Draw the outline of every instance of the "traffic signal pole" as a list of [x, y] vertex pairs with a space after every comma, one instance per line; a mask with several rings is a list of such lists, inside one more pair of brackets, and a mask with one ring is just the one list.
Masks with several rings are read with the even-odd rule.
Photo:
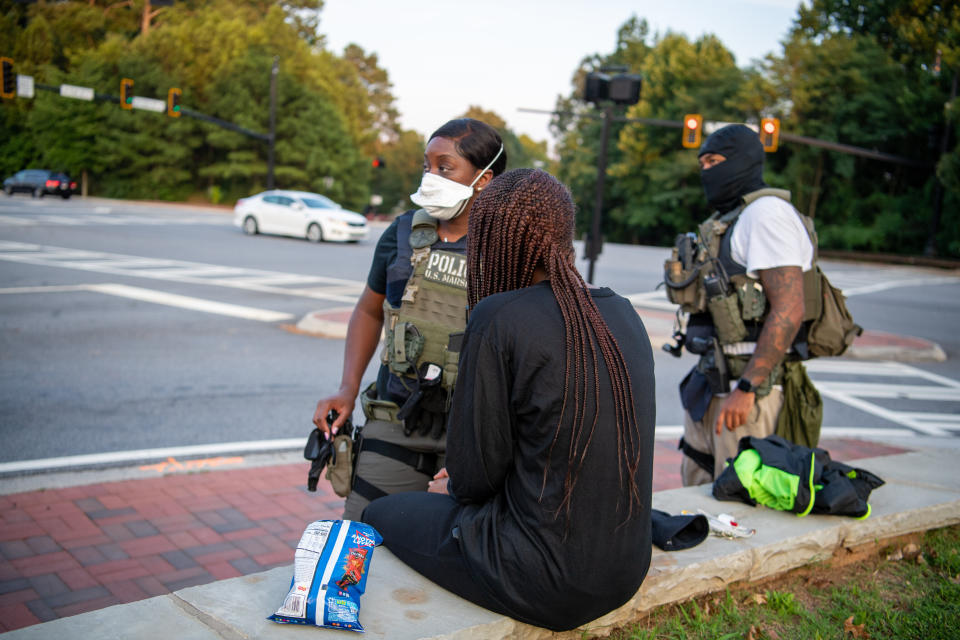
[[589, 264], [587, 282], [593, 285], [595, 262], [601, 250], [601, 223], [606, 170], [608, 142], [610, 123], [613, 116], [611, 105], [604, 107], [602, 124], [601, 143], [597, 168], [597, 182], [594, 213], [591, 226], [588, 251]]

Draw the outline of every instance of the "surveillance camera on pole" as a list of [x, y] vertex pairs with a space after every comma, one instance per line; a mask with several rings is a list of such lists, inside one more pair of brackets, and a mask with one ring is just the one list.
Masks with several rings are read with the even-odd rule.
[[[598, 158], [598, 174], [595, 207], [590, 231], [588, 235], [585, 249], [586, 257], [590, 261], [587, 280], [591, 284], [594, 280], [594, 264], [602, 249], [601, 223], [607, 151], [610, 123], [613, 117], [613, 107], [634, 105], [640, 100], [642, 80], [640, 75], [627, 73], [628, 68], [624, 66], [602, 68], [599, 72], [588, 73], [585, 79], [583, 99], [603, 108], [603, 122], [600, 151]], [[616, 72], [616, 76], [607, 75]]]

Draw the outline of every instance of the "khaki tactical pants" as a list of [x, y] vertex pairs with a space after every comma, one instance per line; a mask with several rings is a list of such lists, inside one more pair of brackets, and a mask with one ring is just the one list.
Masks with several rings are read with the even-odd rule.
[[[419, 472], [414, 468], [398, 460], [362, 448], [357, 457], [356, 477], [362, 479], [389, 494], [413, 491], [426, 491], [435, 471], [428, 474]], [[437, 440], [427, 436], [422, 436], [415, 433], [409, 436], [404, 436], [402, 424], [378, 420], [369, 420], [364, 426], [362, 432], [363, 439], [375, 439], [393, 443], [415, 452], [437, 455], [437, 471], [445, 465], [445, 436]], [[371, 502], [354, 490], [346, 499], [343, 519], [359, 520], [364, 508]]]
[[681, 471], [683, 486], [688, 486], [711, 483], [717, 478], [726, 466], [728, 458], [736, 458], [739, 440], [746, 436], [765, 437], [775, 432], [779, 414], [783, 404], [782, 389], [776, 385], [767, 396], [757, 399], [746, 423], [732, 431], [724, 427], [720, 435], [716, 434], [714, 425], [722, 403], [727, 394], [714, 396], [711, 400], [705, 415], [701, 421], [693, 421], [688, 412], [685, 412], [684, 439], [694, 449], [714, 456], [714, 471], [712, 476], [685, 454], [682, 459]]

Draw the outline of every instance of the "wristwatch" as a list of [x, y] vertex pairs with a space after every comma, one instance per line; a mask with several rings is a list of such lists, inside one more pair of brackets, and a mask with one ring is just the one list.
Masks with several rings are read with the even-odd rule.
[[737, 383], [736, 388], [741, 391], [745, 393], [754, 393], [754, 386], [748, 379], [744, 378], [740, 378]]

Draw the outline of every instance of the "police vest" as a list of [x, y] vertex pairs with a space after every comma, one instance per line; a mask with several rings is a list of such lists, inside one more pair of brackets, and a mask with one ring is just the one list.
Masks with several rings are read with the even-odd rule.
[[[665, 263], [664, 281], [670, 301], [681, 306], [681, 311], [690, 313], [692, 323], [701, 324], [708, 317], [722, 346], [741, 342], [755, 342], [769, 308], [759, 280], [747, 276], [745, 267], [732, 260], [730, 247], [733, 227], [745, 207], [762, 196], [775, 196], [790, 203], [790, 193], [784, 190], [767, 188], [745, 194], [742, 205], [725, 214], [715, 213], [698, 227], [698, 234], [685, 234], [678, 236], [670, 258]], [[811, 270], [803, 272], [804, 308], [804, 323], [817, 318], [821, 309], [821, 296], [819, 271], [816, 267], [817, 257], [817, 237], [812, 219], [794, 209], [803, 223], [813, 247], [813, 264]], [[802, 328], [794, 345], [805, 340], [805, 332]]]
[[457, 375], [458, 360], [466, 318], [467, 291], [466, 256], [460, 252], [432, 249], [438, 241], [437, 221], [421, 209], [410, 216], [404, 216], [398, 222], [398, 255], [393, 268], [388, 270], [388, 290], [391, 282], [407, 278], [399, 306], [394, 306], [389, 297], [383, 302], [385, 343], [381, 358], [392, 373], [414, 385], [418, 377], [435, 374], [441, 376], [440, 384], [448, 392], [452, 391]]

